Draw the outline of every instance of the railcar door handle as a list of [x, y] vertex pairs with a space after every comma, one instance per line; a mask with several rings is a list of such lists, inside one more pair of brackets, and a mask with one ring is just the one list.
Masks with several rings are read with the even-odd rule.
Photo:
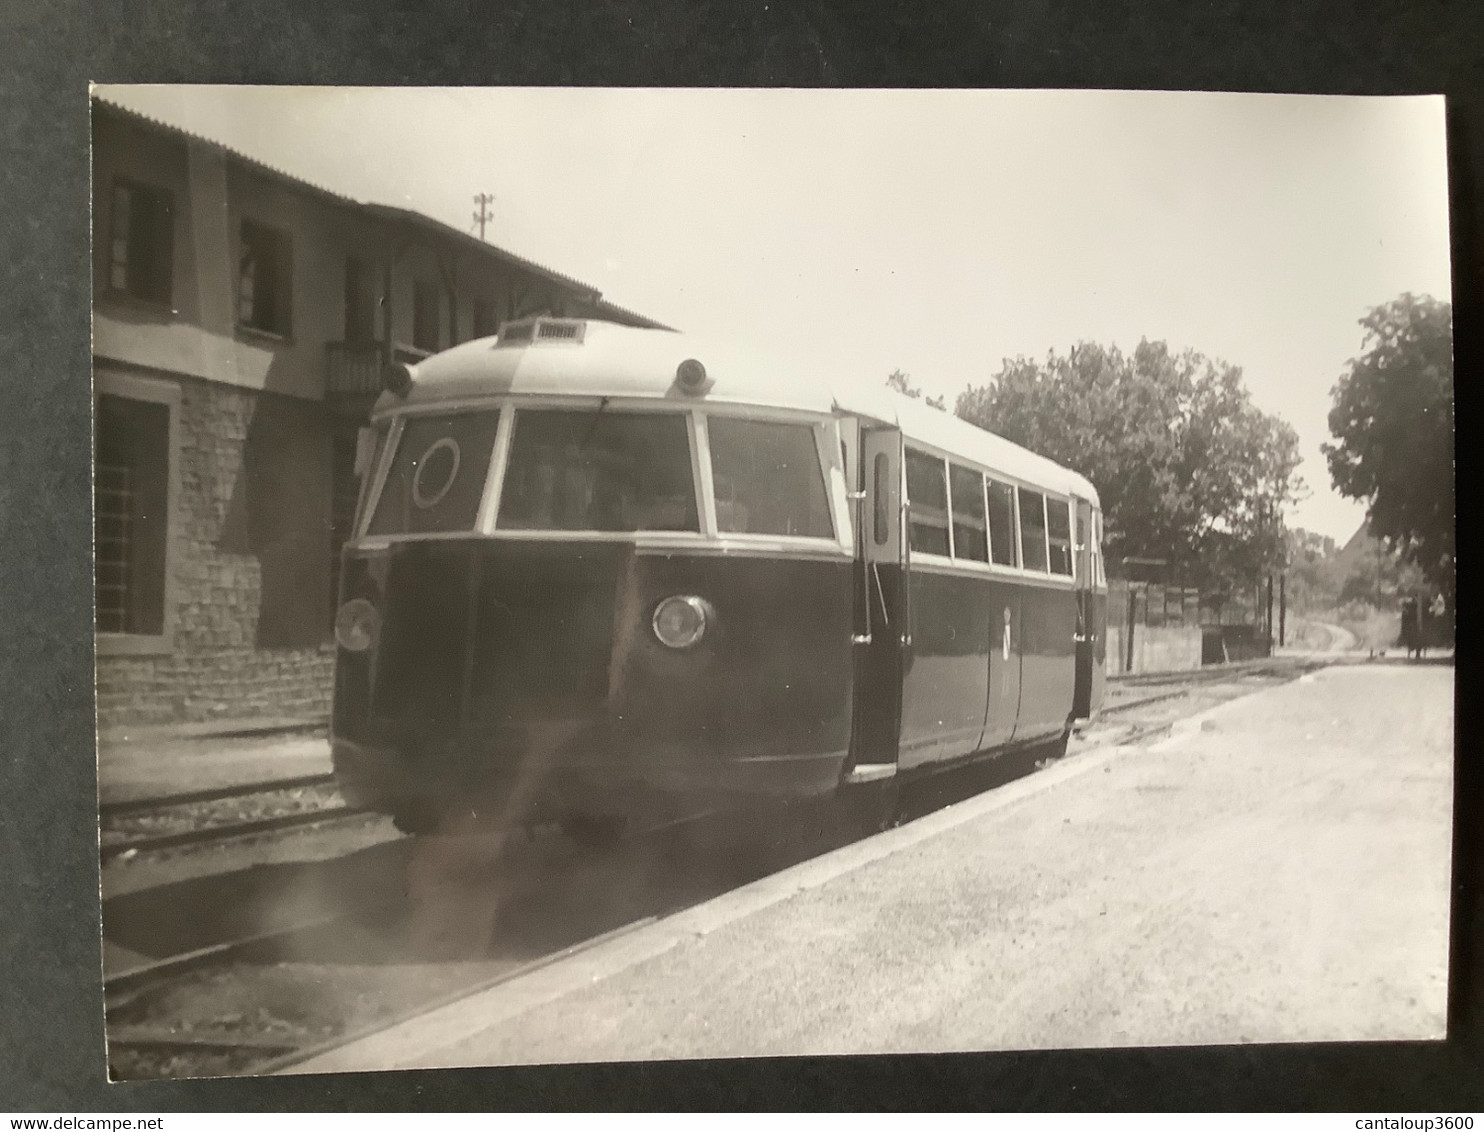
[[858, 645], [864, 645], [872, 643], [873, 638], [871, 634], [856, 634], [852, 636], [852, 643]]

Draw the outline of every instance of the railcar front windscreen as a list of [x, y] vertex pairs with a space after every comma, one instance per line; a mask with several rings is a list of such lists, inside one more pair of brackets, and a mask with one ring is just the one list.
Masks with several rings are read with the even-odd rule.
[[405, 420], [397, 449], [367, 530], [368, 535], [444, 533], [473, 530], [483, 492], [498, 424], [498, 411], [411, 416]]
[[719, 532], [817, 538], [832, 538], [833, 530], [813, 427], [802, 423], [781, 423], [712, 416], [707, 423], [716, 500], [717, 525]]
[[555, 410], [517, 410], [496, 525], [502, 529], [624, 532], [642, 530], [699, 532], [697, 500], [686, 419], [682, 414]]

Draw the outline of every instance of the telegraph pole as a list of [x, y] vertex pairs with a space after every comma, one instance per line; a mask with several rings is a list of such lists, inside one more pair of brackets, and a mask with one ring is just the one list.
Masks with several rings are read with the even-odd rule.
[[485, 229], [487, 221], [493, 218], [489, 208], [495, 198], [494, 194], [481, 192], [474, 196], [474, 200], [479, 209], [473, 214], [474, 221], [479, 225], [479, 237], [482, 243], [485, 239]]

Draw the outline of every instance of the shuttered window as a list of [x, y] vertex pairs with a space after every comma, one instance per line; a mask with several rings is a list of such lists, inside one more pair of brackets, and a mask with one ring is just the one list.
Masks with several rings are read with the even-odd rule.
[[108, 285], [113, 290], [143, 300], [168, 306], [172, 303], [173, 279], [173, 197], [162, 189], [122, 179], [114, 184], [109, 245]]
[[241, 227], [238, 284], [238, 317], [240, 325], [286, 337], [292, 332], [292, 257], [290, 236], [287, 232], [244, 219]]

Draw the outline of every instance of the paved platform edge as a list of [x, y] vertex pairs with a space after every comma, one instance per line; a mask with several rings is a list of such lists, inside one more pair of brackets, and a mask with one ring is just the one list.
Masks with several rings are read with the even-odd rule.
[[568, 957], [449, 1004], [440, 1005], [374, 1033], [322, 1051], [275, 1071], [281, 1075], [425, 1068], [456, 1068], [482, 1063], [437, 1059], [437, 1054], [517, 1016], [656, 957], [684, 943], [702, 937], [784, 901], [976, 819], [1045, 792], [1119, 758], [1163, 750], [1197, 733], [1205, 722], [1235, 708], [1266, 689], [1255, 689], [1248, 695], [1241, 695], [1174, 723], [1170, 736], [1152, 746], [1094, 745], [1044, 769], [875, 836], [829, 852], [659, 920], [642, 921]]

